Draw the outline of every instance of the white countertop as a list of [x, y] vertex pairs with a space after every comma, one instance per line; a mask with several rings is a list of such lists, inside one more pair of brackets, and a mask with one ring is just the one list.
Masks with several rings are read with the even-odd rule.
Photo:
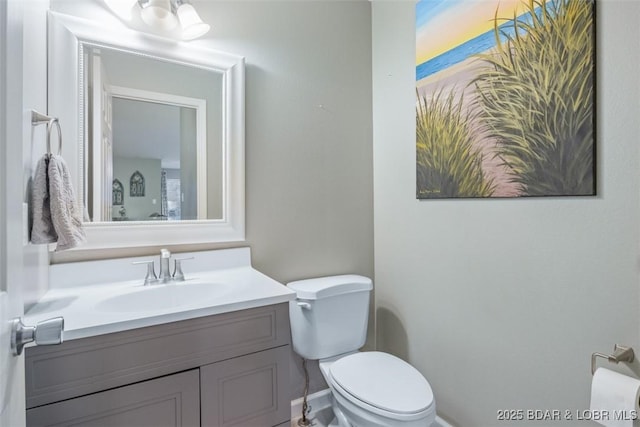
[[79, 286], [54, 286], [25, 314], [24, 323], [32, 326], [39, 321], [59, 316], [64, 317], [64, 340], [70, 340], [223, 313], [286, 302], [295, 298], [295, 293], [283, 285], [256, 270], [249, 265], [239, 266], [237, 262], [234, 267], [189, 273], [188, 268], [184, 268], [187, 281], [143, 286], [141, 279]]

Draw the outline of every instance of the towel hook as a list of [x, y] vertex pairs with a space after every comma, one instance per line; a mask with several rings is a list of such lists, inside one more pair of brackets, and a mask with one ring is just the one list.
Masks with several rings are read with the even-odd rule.
[[61, 129], [58, 118], [48, 116], [40, 113], [32, 109], [32, 126], [36, 126], [45, 123], [47, 124], [47, 153], [52, 155], [51, 148], [51, 131], [54, 124], [56, 125], [58, 136], [58, 155], [61, 155], [62, 149], [62, 138]]

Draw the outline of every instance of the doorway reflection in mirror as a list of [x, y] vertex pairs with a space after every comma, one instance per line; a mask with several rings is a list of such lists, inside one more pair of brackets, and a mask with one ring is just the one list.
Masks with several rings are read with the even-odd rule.
[[[222, 217], [222, 139], [221, 79], [214, 73], [111, 49], [87, 46], [87, 63], [91, 64], [89, 87], [90, 100], [85, 104], [90, 106], [91, 138], [86, 142], [92, 159], [88, 164], [91, 182], [87, 196], [89, 213], [93, 221], [168, 221], [214, 219]], [[115, 203], [113, 186], [108, 184], [116, 178], [125, 188], [121, 203]], [[119, 216], [118, 208], [123, 202], [127, 207], [127, 217]], [[184, 79], [176, 83], [175, 75], [183, 75]], [[162, 170], [171, 184], [162, 181]]]
[[[121, 204], [127, 204], [127, 220], [132, 221], [197, 219], [197, 190], [196, 161], [195, 110], [191, 108], [130, 99], [113, 96], [113, 161], [112, 170], [115, 181], [129, 180], [129, 194], [125, 195]], [[111, 219], [117, 218], [115, 202]], [[153, 137], [150, 137], [150, 129], [153, 129]]]

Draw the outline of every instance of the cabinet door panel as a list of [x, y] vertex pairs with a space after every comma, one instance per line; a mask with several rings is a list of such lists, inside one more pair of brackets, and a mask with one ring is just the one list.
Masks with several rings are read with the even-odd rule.
[[27, 426], [49, 426], [126, 427], [195, 427], [200, 425], [199, 390], [199, 374], [197, 369], [185, 372], [68, 400], [27, 410]]
[[289, 369], [290, 345], [276, 348], [201, 367], [201, 391], [202, 425], [209, 427], [225, 427], [229, 426], [256, 427], [275, 426], [290, 419]]

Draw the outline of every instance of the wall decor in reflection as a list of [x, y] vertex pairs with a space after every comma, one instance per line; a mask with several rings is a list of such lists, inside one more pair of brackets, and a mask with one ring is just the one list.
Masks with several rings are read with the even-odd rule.
[[576, 196], [595, 195], [595, 79], [595, 25], [594, 0], [480, 0], [472, 2], [465, 0], [421, 0], [416, 5], [416, 160], [417, 183], [416, 194], [418, 199], [557, 196]]
[[112, 185], [112, 205], [123, 205], [124, 193], [124, 189], [123, 185], [118, 179], [114, 179]]
[[130, 181], [130, 197], [145, 197], [145, 179], [143, 175], [139, 171], [135, 171], [131, 176]]

